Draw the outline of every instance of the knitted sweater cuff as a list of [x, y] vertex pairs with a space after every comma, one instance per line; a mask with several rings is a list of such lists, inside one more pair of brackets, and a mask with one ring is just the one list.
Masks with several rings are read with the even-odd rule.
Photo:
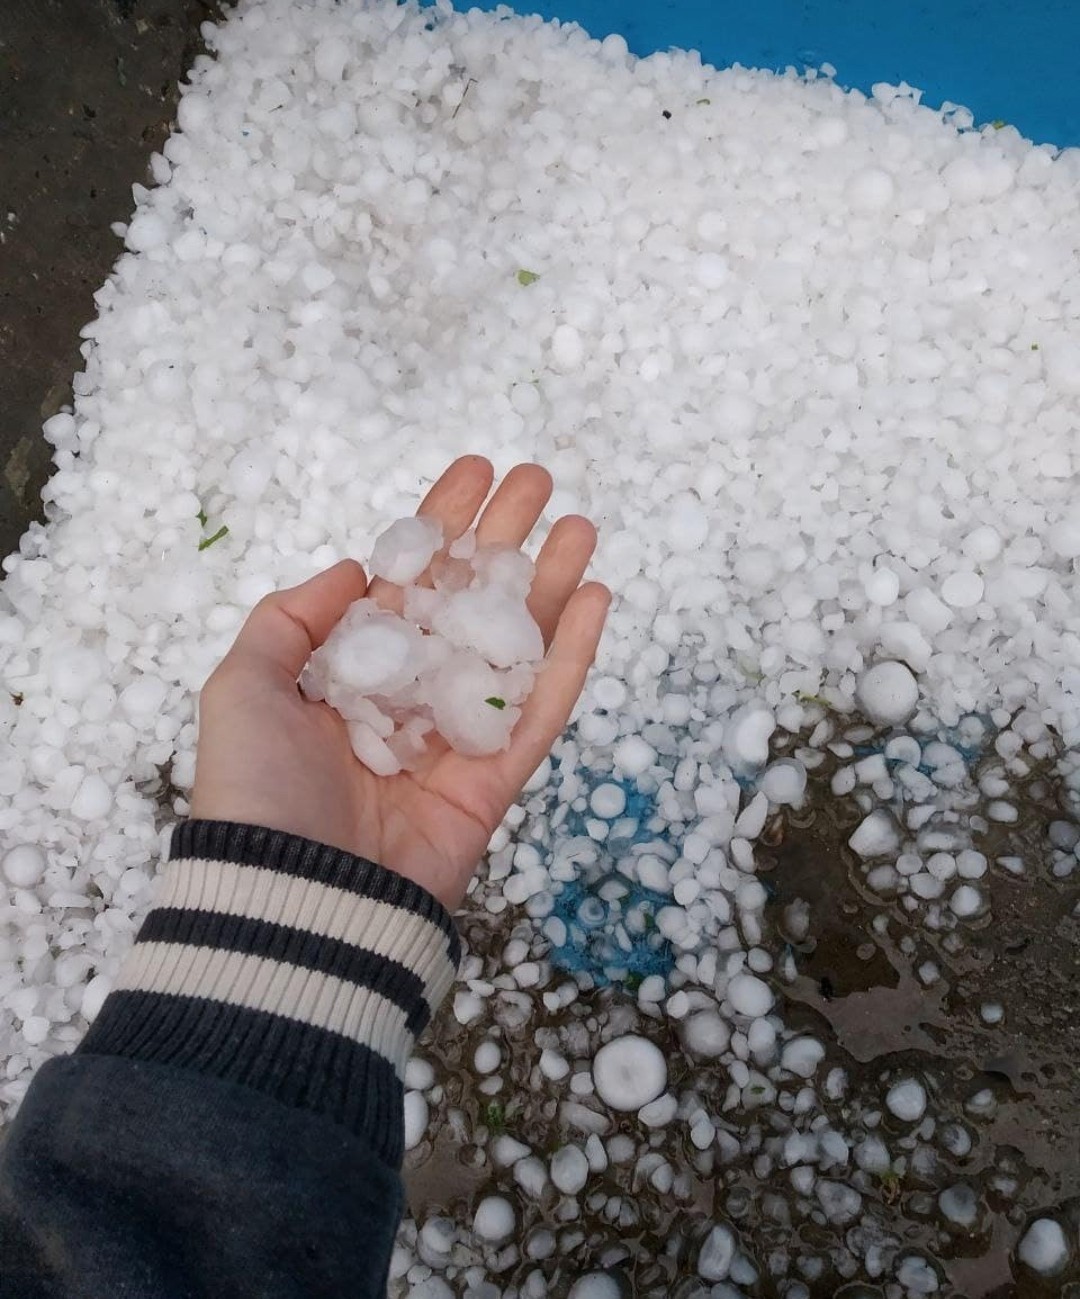
[[459, 942], [448, 912], [421, 887], [363, 858], [292, 835], [228, 822], [189, 821], [176, 829], [157, 901], [80, 1051], [164, 1063], [250, 1086], [290, 1105], [315, 1111], [358, 1132], [391, 1166], [401, 1163], [403, 1138], [402, 1105], [404, 1065], [417, 1037], [452, 984], [460, 956]]

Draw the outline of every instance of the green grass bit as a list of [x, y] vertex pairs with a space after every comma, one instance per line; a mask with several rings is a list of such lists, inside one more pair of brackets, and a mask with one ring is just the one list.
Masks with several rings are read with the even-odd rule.
[[222, 525], [215, 534], [208, 538], [204, 538], [199, 542], [198, 549], [201, 553], [229, 534], [229, 529], [227, 525]]

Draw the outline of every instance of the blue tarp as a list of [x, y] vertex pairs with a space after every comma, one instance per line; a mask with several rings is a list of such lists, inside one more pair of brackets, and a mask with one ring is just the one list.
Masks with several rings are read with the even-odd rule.
[[[777, 70], [833, 64], [840, 84], [868, 91], [875, 82], [906, 82], [925, 91], [924, 101], [938, 108], [945, 100], [971, 108], [977, 123], [1008, 121], [1037, 143], [1080, 147], [1080, 0], [848, 0], [538, 0], [519, 0], [514, 9], [579, 23], [595, 37], [621, 33], [634, 53], [643, 55], [673, 47], [700, 51], [705, 61], [722, 67], [734, 63]], [[479, 8], [494, 9], [497, 4], [481, 0]], [[470, 0], [457, 0], [457, 7], [467, 7]]]

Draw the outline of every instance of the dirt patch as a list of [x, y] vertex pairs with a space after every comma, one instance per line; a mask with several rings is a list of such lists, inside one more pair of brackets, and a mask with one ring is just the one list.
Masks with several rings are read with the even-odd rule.
[[122, 248], [110, 225], [128, 218], [132, 208], [131, 182], [145, 178], [149, 155], [163, 143], [175, 111], [178, 83], [200, 47], [199, 24], [221, 11], [217, 0], [8, 0], [0, 9], [0, 257], [5, 265], [0, 290], [0, 388], [0, 555], [12, 550], [31, 521], [43, 517], [39, 495], [48, 475], [51, 450], [41, 435], [41, 423], [71, 399], [71, 375], [81, 367], [79, 331], [94, 315], [93, 297]]

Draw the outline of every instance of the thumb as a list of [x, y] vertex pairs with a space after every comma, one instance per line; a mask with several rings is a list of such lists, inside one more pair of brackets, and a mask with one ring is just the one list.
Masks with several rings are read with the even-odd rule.
[[297, 677], [312, 652], [322, 644], [351, 604], [366, 595], [367, 581], [363, 568], [354, 560], [344, 560], [300, 585], [268, 595], [255, 607], [242, 628], [228, 656], [235, 663], [256, 660], [288, 672], [293, 678]]

